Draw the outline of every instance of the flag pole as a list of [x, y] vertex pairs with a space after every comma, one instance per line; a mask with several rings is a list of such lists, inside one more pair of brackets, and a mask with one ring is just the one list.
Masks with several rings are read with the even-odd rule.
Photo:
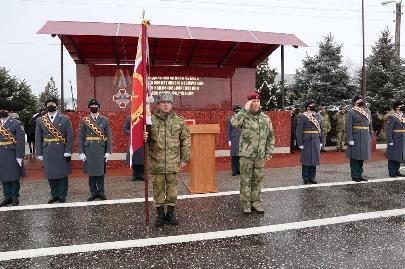
[[[145, 13], [143, 9], [142, 18], [142, 35], [141, 33], [142, 41], [142, 68], [144, 76], [143, 91], [143, 123], [144, 127], [143, 129], [145, 133], [147, 131], [146, 118], [146, 97], [148, 93], [147, 86], [148, 82], [147, 73], [147, 59], [146, 48], [147, 50], [146, 42], [147, 34], [146, 32], [147, 22], [144, 17]], [[150, 222], [149, 197], [148, 171], [147, 152], [147, 142], [144, 138], [144, 186], [145, 208], [145, 221], [146, 229], [149, 233]]]

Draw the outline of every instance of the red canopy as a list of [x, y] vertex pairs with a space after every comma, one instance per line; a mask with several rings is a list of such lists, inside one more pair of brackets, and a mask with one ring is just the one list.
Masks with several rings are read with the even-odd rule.
[[[152, 25], [148, 28], [150, 61], [153, 66], [190, 66], [235, 67], [255, 67], [281, 45], [306, 46], [306, 44], [292, 34], [236, 30], [204, 28], [198, 27]], [[135, 24], [114, 23], [69, 22], [57, 21], [48, 21], [38, 32], [38, 34], [50, 34], [59, 37], [75, 62], [83, 64], [134, 64], [137, 40], [141, 27]]]

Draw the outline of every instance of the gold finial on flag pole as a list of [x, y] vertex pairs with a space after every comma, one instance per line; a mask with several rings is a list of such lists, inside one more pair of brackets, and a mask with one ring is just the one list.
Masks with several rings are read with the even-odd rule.
[[145, 26], [149, 26], [150, 24], [150, 20], [145, 19], [145, 9], [143, 9], [142, 14], [142, 22]]

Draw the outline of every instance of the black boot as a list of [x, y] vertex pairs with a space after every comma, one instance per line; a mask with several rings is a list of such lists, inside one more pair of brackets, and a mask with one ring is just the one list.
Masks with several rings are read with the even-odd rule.
[[160, 227], [164, 225], [164, 216], [165, 218], [164, 210], [164, 206], [161, 206], [156, 208], [157, 210], [157, 217], [155, 223], [155, 227]]
[[169, 206], [167, 207], [167, 211], [166, 220], [167, 220], [169, 224], [174, 226], [178, 225], [178, 220], [175, 215], [174, 212], [174, 206]]

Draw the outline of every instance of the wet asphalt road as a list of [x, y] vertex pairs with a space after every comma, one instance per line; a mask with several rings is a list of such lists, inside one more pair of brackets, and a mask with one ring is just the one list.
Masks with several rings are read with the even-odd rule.
[[[318, 182], [343, 182], [344, 185], [320, 186], [298, 189], [290, 189], [262, 192], [263, 204], [266, 211], [264, 215], [253, 214], [248, 217], [242, 213], [237, 194], [197, 198], [179, 199], [177, 209], [180, 225], [176, 227], [151, 228], [149, 232], [144, 229], [143, 202], [121, 204], [76, 206], [62, 208], [32, 209], [0, 212], [0, 268], [193, 268], [405, 268], [405, 215], [382, 217], [358, 221], [349, 219], [335, 224], [322, 225], [322, 220], [335, 217], [343, 217], [379, 211], [405, 208], [405, 180], [344, 184], [350, 181], [343, 172], [345, 165], [322, 166], [318, 171]], [[145, 240], [143, 239], [161, 239], [162, 244], [140, 247], [87, 251], [84, 247], [83, 252], [4, 261], [1, 257], [9, 252], [43, 248], [47, 248], [77, 245], [79, 252], [83, 244]], [[303, 222], [317, 219], [321, 224], [308, 228], [287, 229], [275, 232], [262, 233], [209, 240], [204, 240], [204, 233], [231, 231], [237, 229], [247, 229]], [[263, 184], [265, 188], [300, 185], [298, 168], [283, 169], [270, 169], [266, 171], [267, 178]], [[142, 189], [142, 182], [130, 182], [127, 178], [107, 179], [107, 185], [114, 186], [109, 193], [111, 199], [129, 198]], [[41, 204], [47, 197], [46, 188], [39, 188], [47, 182], [24, 182], [24, 189], [30, 186], [35, 194], [30, 203], [26, 201], [21, 204]], [[226, 173], [219, 173], [218, 182], [220, 191], [237, 190], [238, 179], [230, 176]], [[71, 195], [68, 201], [83, 201], [86, 196], [85, 190], [79, 189], [87, 182], [78, 180], [71, 183]], [[385, 178], [385, 163], [370, 163], [366, 174], [371, 178]], [[183, 235], [192, 235], [203, 233], [202, 240], [172, 244], [169, 237]], [[180, 185], [180, 194], [187, 194], [187, 174]]]

